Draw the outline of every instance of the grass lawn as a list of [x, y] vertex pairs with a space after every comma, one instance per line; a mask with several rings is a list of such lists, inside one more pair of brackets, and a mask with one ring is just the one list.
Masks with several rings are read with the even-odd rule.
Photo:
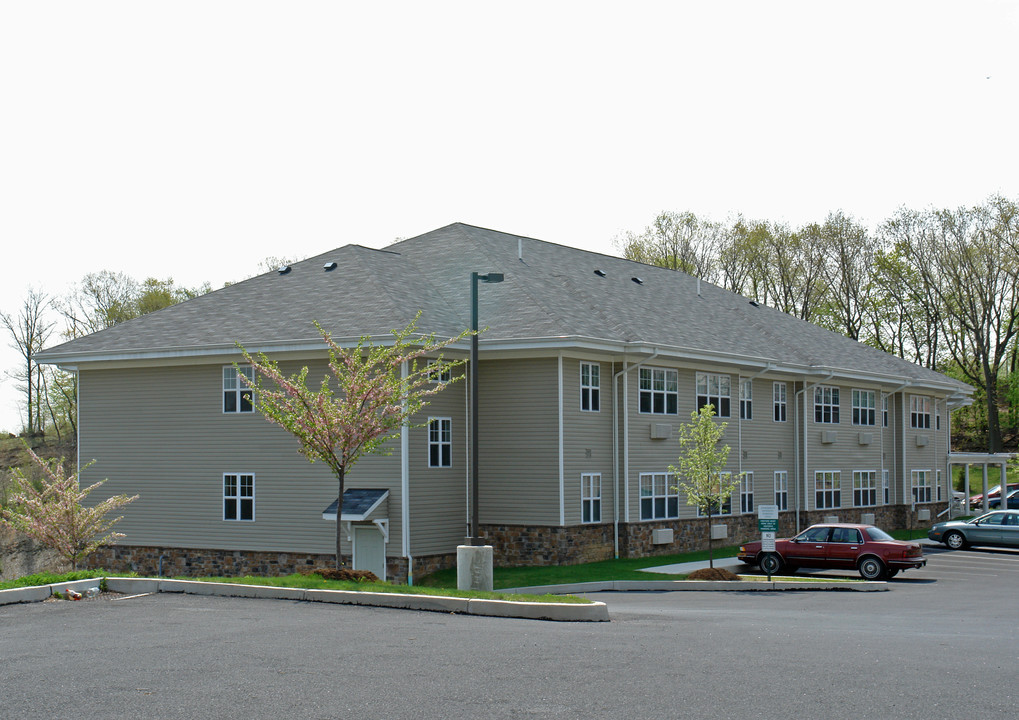
[[[643, 572], [640, 569], [676, 563], [708, 560], [707, 550], [689, 553], [640, 558], [608, 560], [574, 565], [560, 566], [495, 568], [493, 583], [495, 589], [530, 586], [614, 580], [668, 580], [685, 579], [685, 574], [674, 575]], [[437, 572], [417, 580], [418, 586], [442, 588], [457, 587], [456, 568]], [[715, 558], [734, 557], [738, 551], [738, 545], [715, 548], [713, 554]]]

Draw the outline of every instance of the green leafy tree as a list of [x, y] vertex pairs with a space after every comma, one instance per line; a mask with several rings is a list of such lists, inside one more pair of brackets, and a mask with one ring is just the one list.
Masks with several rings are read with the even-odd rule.
[[0, 512], [0, 521], [57, 551], [76, 570], [79, 563], [103, 544], [113, 544], [125, 535], [112, 531], [112, 527], [123, 517], [108, 518], [110, 513], [134, 501], [138, 496], [117, 495], [90, 506], [82, 504], [91, 492], [107, 481], [103, 480], [84, 488], [79, 486], [79, 473], [66, 474], [62, 459], [42, 460], [26, 445], [29, 455], [42, 474], [40, 481], [33, 481], [18, 467], [13, 472], [13, 493], [8, 496], [6, 505]]
[[[338, 482], [336, 546], [336, 568], [342, 567], [341, 540], [341, 519], [345, 477], [363, 455], [386, 454], [385, 441], [398, 436], [402, 427], [410, 425], [411, 418], [428, 404], [428, 398], [448, 387], [449, 383], [433, 382], [438, 375], [463, 365], [465, 361], [444, 359], [440, 351], [470, 334], [469, 330], [447, 340], [436, 340], [433, 335], [421, 336], [416, 329], [417, 316], [405, 329], [392, 331], [393, 344], [375, 344], [367, 337], [362, 337], [354, 348], [342, 348], [316, 323], [328, 351], [328, 372], [317, 390], [307, 386], [308, 366], [288, 377], [263, 353], [253, 355], [241, 346], [242, 355], [254, 370], [257, 408], [266, 418], [294, 435], [300, 443], [299, 451], [311, 462], [322, 461], [330, 468]], [[439, 354], [431, 365], [424, 364], [424, 357]]]
[[691, 413], [691, 423], [681, 423], [679, 430], [680, 453], [677, 466], [670, 466], [669, 471], [679, 480], [679, 486], [686, 494], [687, 504], [697, 507], [700, 512], [707, 516], [709, 566], [713, 568], [713, 547], [710, 532], [712, 518], [730, 497], [740, 481], [740, 474], [724, 474], [730, 451], [729, 445], [720, 445], [727, 423], [714, 421], [715, 409], [711, 403]]

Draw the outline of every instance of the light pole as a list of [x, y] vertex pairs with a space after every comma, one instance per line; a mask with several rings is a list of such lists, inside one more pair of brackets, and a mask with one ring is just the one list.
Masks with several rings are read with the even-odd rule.
[[470, 472], [471, 478], [471, 526], [467, 544], [473, 546], [484, 545], [479, 536], [479, 472], [478, 449], [478, 324], [478, 281], [486, 283], [501, 283], [504, 278], [502, 273], [490, 273], [482, 275], [472, 271], [471, 276], [471, 315], [470, 386], [470, 428], [471, 446], [470, 450], [471, 464]]

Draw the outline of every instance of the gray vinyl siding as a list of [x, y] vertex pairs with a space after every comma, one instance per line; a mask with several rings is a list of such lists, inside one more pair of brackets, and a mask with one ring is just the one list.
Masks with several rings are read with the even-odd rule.
[[479, 378], [479, 515], [481, 524], [544, 525], [559, 525], [558, 400], [558, 358], [481, 361]]
[[451, 450], [452, 466], [447, 468], [429, 468], [428, 425], [410, 429], [408, 454], [409, 460], [409, 532], [411, 557], [455, 552], [457, 545], [462, 544], [467, 532], [467, 431], [466, 409], [468, 382], [461, 380], [447, 386], [443, 391], [430, 398], [430, 404], [412, 420], [417, 424], [427, 423], [430, 417], [450, 417], [452, 437]]
[[[122, 544], [240, 550], [328, 553], [334, 552], [336, 524], [322, 518], [321, 513], [337, 496], [337, 482], [323, 462], [311, 463], [299, 453], [297, 440], [256, 413], [222, 413], [222, 363], [179, 367], [80, 371], [80, 456], [84, 462], [95, 457], [96, 463], [84, 474], [84, 481], [110, 479], [96, 494], [97, 499], [118, 493], [139, 494], [139, 499], [126, 508], [118, 530], [126, 534]], [[364, 458], [347, 476], [346, 487], [381, 487], [389, 489], [390, 540], [387, 555], [400, 554], [400, 464], [397, 441], [392, 456]], [[223, 521], [223, 473], [242, 473], [255, 475], [255, 521]], [[325, 364], [313, 365], [309, 378], [320, 377]], [[284, 364], [284, 371], [296, 369]]]
[[[563, 358], [564, 472], [565, 519], [567, 525], [582, 524], [581, 474], [601, 474], [601, 523], [611, 522], [613, 518], [612, 477], [612, 364], [594, 359]], [[580, 366], [582, 362], [597, 364], [600, 368], [600, 410], [596, 412], [581, 410]]]
[[[903, 394], [903, 442], [904, 458], [902, 470], [903, 483], [902, 502], [908, 504], [912, 502], [912, 470], [930, 470], [931, 500], [937, 500], [936, 478], [938, 469], [942, 471], [943, 477], [947, 458], [947, 424], [942, 416], [942, 428], [938, 431], [936, 417], [939, 411], [943, 414], [944, 401], [930, 396], [931, 404], [931, 429], [917, 429], [910, 427], [910, 397], [919, 393], [910, 393], [907, 389]], [[918, 445], [920, 439], [927, 441], [925, 445]]]

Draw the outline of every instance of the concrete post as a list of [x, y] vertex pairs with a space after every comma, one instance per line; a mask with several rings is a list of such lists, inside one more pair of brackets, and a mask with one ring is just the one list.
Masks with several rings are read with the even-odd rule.
[[470, 590], [493, 591], [493, 547], [489, 545], [459, 545], [457, 549], [457, 586], [459, 590]]

